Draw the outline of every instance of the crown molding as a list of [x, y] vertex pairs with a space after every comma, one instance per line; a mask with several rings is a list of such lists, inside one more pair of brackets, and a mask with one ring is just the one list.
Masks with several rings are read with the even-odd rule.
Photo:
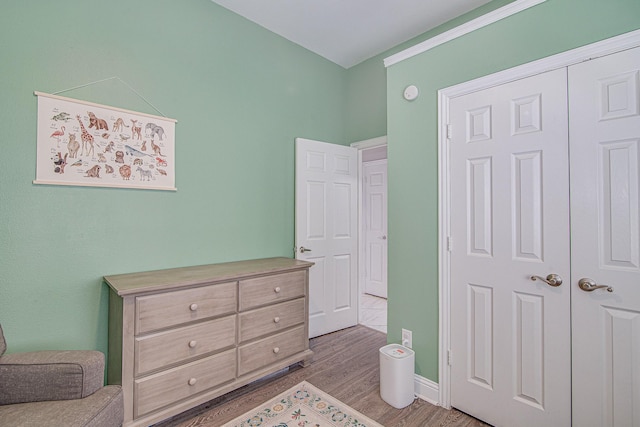
[[400, 62], [417, 55], [425, 52], [438, 46], [503, 19], [544, 2], [548, 0], [517, 0], [509, 4], [468, 22], [397, 53], [384, 59], [385, 68]]

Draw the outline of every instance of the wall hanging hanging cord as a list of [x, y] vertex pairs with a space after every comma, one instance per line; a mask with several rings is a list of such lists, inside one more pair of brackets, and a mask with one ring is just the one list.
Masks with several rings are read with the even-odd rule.
[[130, 85], [127, 82], [116, 76], [111, 77], [95, 81], [80, 85], [52, 93], [52, 95], [56, 95], [78, 89], [112, 80], [116, 80], [123, 84], [134, 93], [147, 104], [161, 115], [164, 117], [168, 117], [156, 107], [148, 100]]

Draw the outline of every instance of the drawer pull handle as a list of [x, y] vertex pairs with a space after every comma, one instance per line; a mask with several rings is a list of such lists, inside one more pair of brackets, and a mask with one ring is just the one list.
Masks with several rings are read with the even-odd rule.
[[280, 287], [276, 287], [274, 290], [275, 293], [280, 293], [281, 289]]
[[278, 323], [280, 322], [280, 318], [279, 317], [275, 317], [274, 319], [274, 323]]
[[189, 347], [191, 348], [195, 348], [197, 344], [197, 341], [195, 340], [191, 340], [188, 344]]
[[191, 311], [196, 311], [198, 307], [199, 306], [195, 303], [192, 303], [189, 307]]
[[273, 352], [274, 354], [278, 354], [280, 350], [279, 347], [275, 347], [273, 350]]
[[196, 384], [197, 380], [196, 378], [190, 378], [188, 381], [189, 386], [192, 386]]

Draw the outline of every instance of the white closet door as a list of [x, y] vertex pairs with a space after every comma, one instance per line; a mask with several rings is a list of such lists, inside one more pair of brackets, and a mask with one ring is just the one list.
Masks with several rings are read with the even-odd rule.
[[[640, 155], [640, 47], [569, 67], [570, 120], [572, 243], [573, 403], [573, 426], [640, 426], [640, 217], [639, 213]], [[605, 287], [587, 292], [578, 286], [580, 279], [588, 279], [594, 283], [611, 287], [611, 293]]]
[[[452, 99], [450, 105], [452, 138], [450, 144], [451, 208], [451, 404], [495, 426], [569, 426], [571, 413], [569, 227], [569, 214], [566, 70], [558, 70]], [[529, 278], [534, 275], [545, 278], [552, 273], [561, 276], [564, 282], [556, 287]]]

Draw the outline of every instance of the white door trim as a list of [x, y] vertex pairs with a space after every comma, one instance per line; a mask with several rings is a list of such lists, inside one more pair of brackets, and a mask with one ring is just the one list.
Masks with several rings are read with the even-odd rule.
[[449, 121], [449, 103], [452, 98], [549, 71], [635, 47], [640, 46], [640, 29], [628, 33], [535, 61], [503, 71], [443, 89], [438, 91], [438, 144], [439, 148], [438, 167], [439, 184], [438, 193], [439, 227], [438, 231], [439, 255], [439, 404], [446, 408], [451, 408], [450, 392], [451, 388], [450, 368], [448, 363], [450, 344], [450, 244], [463, 244], [463, 242], [450, 242], [450, 202], [449, 151], [447, 135], [447, 128]]
[[358, 254], [358, 304], [361, 293], [364, 293], [364, 283], [365, 267], [363, 256], [365, 248], [365, 244], [363, 236], [363, 223], [362, 219], [364, 214], [363, 201], [363, 151], [369, 149], [381, 147], [387, 145], [387, 135], [355, 142], [350, 144], [350, 146], [358, 149], [357, 155], [358, 173], [358, 219], [359, 223]]
[[387, 145], [387, 136], [386, 135], [374, 138], [373, 138], [352, 143], [349, 145], [360, 150], [375, 148], [382, 146]]

